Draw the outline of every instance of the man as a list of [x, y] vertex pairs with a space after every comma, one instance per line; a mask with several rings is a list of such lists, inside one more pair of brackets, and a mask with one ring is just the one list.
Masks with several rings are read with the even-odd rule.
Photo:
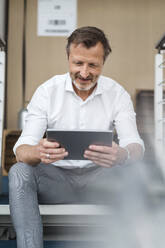
[[[128, 93], [117, 83], [111, 79], [101, 75], [104, 63], [111, 50], [109, 43], [103, 31], [95, 27], [83, 27], [74, 31], [68, 39], [67, 50], [69, 69], [69, 73], [62, 75], [58, 75], [50, 79], [39, 87], [33, 96], [28, 108], [28, 113], [25, 127], [21, 135], [14, 148], [18, 163], [12, 167], [9, 174], [10, 204], [12, 218], [17, 234], [17, 248], [28, 248], [42, 248], [42, 228], [38, 205], [38, 201], [46, 203], [62, 203], [75, 202], [81, 200], [87, 200], [93, 196], [94, 202], [96, 194], [90, 194], [91, 190], [99, 188], [96, 187], [98, 180], [102, 188], [104, 182], [109, 180], [112, 168], [124, 165], [129, 161], [137, 161], [141, 159], [143, 155], [143, 142], [140, 138], [137, 130], [134, 110]], [[110, 124], [115, 119], [117, 133], [119, 138], [119, 145], [114, 142], [112, 147], [91, 145], [84, 153], [85, 160], [79, 161], [62, 160], [68, 156], [68, 152], [56, 142], [50, 142], [46, 139], [42, 138], [47, 128], [62, 129], [79, 129], [83, 130], [88, 129], [108, 130]]]

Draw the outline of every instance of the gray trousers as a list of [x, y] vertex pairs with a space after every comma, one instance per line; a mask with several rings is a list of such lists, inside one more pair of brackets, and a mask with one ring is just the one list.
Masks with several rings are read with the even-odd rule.
[[[43, 248], [43, 231], [41, 218], [39, 210], [39, 203], [51, 204], [66, 203], [76, 203], [80, 202], [84, 203], [88, 202], [97, 203], [103, 203], [104, 199], [108, 200], [108, 202], [116, 200], [116, 194], [113, 189], [113, 194], [109, 194], [112, 184], [114, 189], [115, 182], [117, 181], [118, 173], [112, 173], [113, 169], [105, 168], [98, 166], [90, 168], [74, 169], [65, 169], [56, 167], [52, 164], [46, 165], [42, 163], [36, 166], [32, 166], [22, 163], [17, 163], [10, 169], [9, 176], [9, 192], [10, 210], [13, 223], [17, 237], [17, 248]], [[109, 197], [106, 196], [108, 191]]]

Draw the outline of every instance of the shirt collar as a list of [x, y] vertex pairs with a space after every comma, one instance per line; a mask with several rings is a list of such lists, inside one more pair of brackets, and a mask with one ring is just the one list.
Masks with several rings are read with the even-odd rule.
[[99, 95], [103, 93], [104, 89], [103, 86], [103, 82], [101, 82], [102, 80], [101, 81], [101, 76], [99, 76], [96, 89], [95, 94], [95, 95]]
[[74, 92], [74, 91], [71, 78], [69, 73], [67, 73], [66, 83], [65, 88], [66, 91]]
[[[65, 90], [67, 91], [74, 92], [74, 91], [71, 78], [69, 72], [66, 79], [66, 81]], [[95, 91], [95, 95], [98, 95], [103, 93], [104, 89], [103, 85], [101, 81], [101, 75], [98, 79], [97, 86]]]

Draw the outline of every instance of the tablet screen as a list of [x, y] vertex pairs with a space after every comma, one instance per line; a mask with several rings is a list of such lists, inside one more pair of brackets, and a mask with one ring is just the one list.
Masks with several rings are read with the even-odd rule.
[[46, 133], [48, 141], [56, 141], [61, 144], [59, 145], [64, 148], [68, 151], [69, 155], [63, 159], [68, 160], [82, 160], [86, 159], [83, 156], [85, 150], [88, 149], [89, 145], [99, 145], [112, 146], [113, 135], [113, 131], [91, 131], [83, 130], [85, 131], [80, 130], [76, 131], [71, 130], [58, 130], [48, 129]]

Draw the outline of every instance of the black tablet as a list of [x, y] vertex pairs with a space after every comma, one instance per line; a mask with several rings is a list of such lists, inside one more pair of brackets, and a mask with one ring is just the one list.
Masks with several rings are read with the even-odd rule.
[[61, 144], [59, 145], [64, 148], [68, 151], [69, 155], [64, 159], [67, 160], [86, 160], [83, 156], [85, 150], [88, 149], [89, 145], [99, 145], [112, 146], [113, 135], [113, 131], [91, 131], [83, 130], [85, 131], [80, 130], [76, 131], [70, 130], [61, 130], [47, 129], [46, 133], [48, 141], [56, 141]]

